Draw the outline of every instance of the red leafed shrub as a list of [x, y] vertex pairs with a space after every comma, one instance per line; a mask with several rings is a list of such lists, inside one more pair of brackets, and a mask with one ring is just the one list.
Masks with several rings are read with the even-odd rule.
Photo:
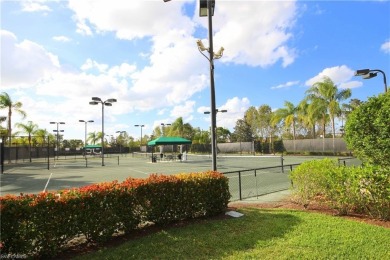
[[174, 221], [205, 216], [211, 216], [223, 212], [227, 207], [230, 198], [228, 179], [218, 172], [203, 172], [168, 176], [155, 174], [146, 179], [138, 179], [128, 178], [120, 184], [116, 181], [96, 184], [74, 189], [29, 195], [12, 196], [8, 195], [0, 198], [1, 222], [1, 252], [7, 254], [24, 254], [32, 256], [54, 256], [62, 250], [68, 241], [83, 234], [89, 241], [100, 242], [109, 240], [115, 232], [130, 232], [139, 227], [142, 222], [153, 222], [157, 224], [166, 224]]

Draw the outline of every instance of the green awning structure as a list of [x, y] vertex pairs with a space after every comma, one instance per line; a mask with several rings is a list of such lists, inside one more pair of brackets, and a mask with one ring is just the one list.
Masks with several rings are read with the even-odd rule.
[[84, 149], [92, 149], [103, 148], [99, 145], [88, 145], [84, 146]]
[[163, 145], [175, 145], [188, 144], [192, 144], [192, 141], [181, 137], [160, 137], [158, 138], [148, 142], [148, 146]]

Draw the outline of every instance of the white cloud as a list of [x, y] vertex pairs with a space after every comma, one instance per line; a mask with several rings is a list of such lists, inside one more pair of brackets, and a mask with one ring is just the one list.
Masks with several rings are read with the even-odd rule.
[[[245, 97], [243, 98], [234, 97], [227, 100], [226, 103], [216, 109], [223, 110], [227, 110], [227, 113], [217, 113], [216, 120], [217, 118], [217, 126], [226, 127], [224, 128], [232, 129], [234, 128], [237, 120], [242, 119], [246, 110], [250, 107], [250, 103], [249, 99]], [[197, 109], [197, 112], [202, 114], [207, 111], [210, 111], [210, 107], [206, 107], [202, 106]], [[205, 115], [205, 120], [210, 122], [210, 115]]]
[[[167, 3], [160, 1], [144, 1], [138, 0], [129, 2], [116, 0], [110, 1], [81, 1], [69, 0], [69, 6], [74, 12], [74, 18], [87, 34], [109, 32], [114, 32], [117, 38], [131, 40], [139, 38], [150, 38], [151, 50], [145, 57], [149, 58], [150, 64], [131, 74], [131, 79], [129, 93], [136, 95], [139, 109], [149, 109], [180, 104], [207, 87], [207, 62], [198, 52], [195, 42], [194, 34], [197, 24], [183, 14], [183, 5], [191, 1], [174, 1]], [[295, 1], [290, 1], [281, 3], [263, 2], [248, 2], [244, 5], [238, 6], [237, 2], [224, 2], [219, 2], [215, 22], [215, 46], [223, 45], [226, 49], [225, 61], [254, 66], [269, 66], [281, 60], [285, 67], [295, 60], [295, 51], [286, 45], [292, 36], [289, 31], [294, 24], [296, 12]], [[195, 18], [199, 15], [196, 10], [193, 19], [205, 25], [207, 19]], [[96, 68], [97, 64], [85, 63], [83, 69]], [[236, 35], [232, 35], [232, 28]]]
[[[89, 1], [69, 0], [69, 8], [75, 12], [74, 18], [83, 30], [88, 26], [90, 33], [93, 29], [97, 33], [108, 31], [115, 31], [118, 38], [128, 40], [165, 33], [168, 28], [193, 28], [191, 20], [182, 14], [182, 5], [186, 2], [193, 2], [191, 1], [174, 1], [167, 3], [160, 1], [146, 1], [140, 0], [124, 1], [120, 0], [102, 1]], [[90, 25], [87, 25], [87, 20]]]
[[299, 81], [288, 81], [290, 82], [286, 82], [286, 83], [271, 87], [271, 89], [277, 89], [288, 88], [295, 85], [299, 84]]
[[82, 35], [88, 36], [92, 36], [93, 34], [92, 30], [86, 23], [86, 21], [82, 20], [81, 21], [77, 21], [77, 23], [76, 28], [77, 26], [76, 32]]
[[[36, 86], [37, 94], [52, 97], [51, 104], [42, 104], [43, 111], [51, 110], [54, 114], [60, 114], [59, 118], [72, 118], [72, 114], [91, 110], [88, 104], [90, 97], [97, 96], [104, 98], [117, 98], [119, 102], [109, 109], [108, 120], [115, 120], [110, 114], [127, 114], [136, 110], [145, 111], [155, 109], [165, 114], [173, 107], [170, 117], [179, 115], [179, 109], [184, 109], [183, 119], [192, 120], [190, 113], [195, 105], [190, 99], [208, 86], [208, 62], [199, 53], [196, 47], [195, 33], [199, 33], [199, 22], [207, 28], [207, 19], [199, 18], [196, 10], [193, 18], [185, 16], [183, 6], [188, 3], [198, 5], [192, 0], [164, 2], [135, 0], [129, 1], [84, 1], [70, 0], [68, 6], [74, 13], [73, 17], [78, 32], [85, 35], [102, 34], [113, 31], [118, 39], [132, 40], [143, 38], [149, 40], [151, 46], [150, 50], [144, 50], [143, 54], [148, 63], [143, 67], [138, 67], [134, 64], [123, 62], [119, 64], [110, 64], [96, 60], [92, 57], [80, 66], [81, 71], [68, 72], [61, 68], [57, 57], [38, 44], [27, 40], [18, 43], [16, 36], [9, 32], [2, 34], [2, 45], [1, 53], [8, 53], [2, 56], [1, 63], [14, 64], [11, 68], [2, 65], [2, 86]], [[221, 45], [225, 47], [225, 55], [221, 61], [252, 66], [266, 67], [281, 62], [285, 67], [295, 61], [295, 50], [287, 44], [293, 37], [290, 31], [295, 22], [296, 4], [292, 1], [274, 3], [269, 1], [249, 1], [239, 7], [241, 11], [237, 12], [238, 5], [236, 1], [219, 1], [214, 21], [215, 40], [214, 45], [217, 50]], [[221, 108], [227, 109], [228, 113], [218, 114], [218, 125], [232, 128], [238, 118], [242, 118], [249, 105], [249, 99], [236, 97], [228, 100]], [[99, 116], [99, 109], [93, 109], [91, 114], [85, 115], [86, 119]], [[71, 40], [61, 35], [52, 38], [58, 41]], [[32, 106], [33, 102], [26, 100], [27, 106]]]
[[157, 105], [171, 105], [178, 104], [188, 99], [193, 95], [203, 90], [207, 85], [208, 80], [206, 75], [207, 71], [204, 58], [199, 54], [195, 46], [195, 39], [190, 36], [180, 31], [166, 31], [166, 34], [153, 37], [154, 44], [152, 53], [150, 56], [150, 64], [138, 72], [133, 75], [133, 85], [132, 90], [146, 98], [146, 94], [159, 96], [159, 99], [155, 101]]
[[51, 11], [51, 8], [47, 5], [43, 4], [49, 1], [43, 0], [22, 0], [24, 1], [20, 1], [20, 3], [22, 7], [22, 11], [27, 12], [47, 12]]
[[195, 101], [187, 101], [182, 105], [180, 105], [174, 106], [170, 113], [170, 115], [173, 119], [173, 120], [179, 117], [187, 118], [187, 117], [191, 116], [192, 112], [194, 111]]
[[1, 51], [2, 55], [1, 60], [1, 73], [2, 87], [6, 88], [17, 87], [30, 87], [36, 84], [41, 79], [58, 70], [60, 66], [58, 57], [44, 49], [42, 46], [34, 42], [27, 40], [20, 42], [14, 34], [8, 31], [1, 30], [1, 37], [2, 41], [1, 46]]
[[118, 66], [115, 66], [109, 69], [108, 73], [111, 77], [126, 78], [131, 78], [133, 74], [136, 70], [137, 69], [136, 65], [132, 64], [123, 63]]
[[[245, 5], [235, 1], [218, 2], [218, 8], [215, 16], [219, 18], [214, 20], [214, 28], [216, 31], [214, 41], [214, 45], [217, 50], [221, 45], [226, 49], [222, 61], [248, 65], [266, 67], [274, 64], [280, 60], [284, 68], [294, 62], [296, 55], [294, 48], [288, 46], [288, 42], [293, 36], [290, 31], [294, 25], [297, 13], [297, 9], [295, 1], [246, 1]], [[207, 24], [207, 19], [197, 18], [206, 28]]]
[[70, 42], [71, 40], [71, 39], [65, 36], [55, 36], [54, 35], [53, 40], [61, 42]]
[[95, 61], [91, 59], [87, 59], [85, 63], [81, 66], [81, 70], [86, 71], [96, 69], [99, 73], [103, 73], [107, 70], [109, 66], [106, 64], [101, 64], [96, 61]]
[[390, 40], [387, 41], [381, 45], [381, 50], [385, 53], [390, 54]]
[[321, 82], [325, 76], [329, 77], [339, 88], [354, 88], [362, 86], [362, 82], [350, 80], [354, 77], [354, 71], [346, 66], [347, 65], [340, 65], [342, 66], [337, 66], [329, 68], [324, 69], [324, 70], [314, 77], [310, 79], [305, 82], [305, 85], [310, 87], [317, 82]]
[[339, 84], [338, 87], [338, 88], [343, 89], [349, 89], [361, 87], [363, 84], [362, 82], [358, 81], [347, 81], [349, 82], [344, 82]]
[[[218, 5], [214, 20], [214, 48], [225, 47], [225, 54], [221, 61], [248, 65], [266, 67], [281, 61], [284, 67], [293, 63], [296, 57], [296, 52], [294, 48], [287, 45], [293, 36], [291, 30], [295, 24], [297, 13], [296, 1], [248, 1], [243, 5], [235, 1], [220, 1]], [[146, 1], [136, 0], [124, 2], [119, 0], [107, 1], [85, 1], [69, 0], [69, 6], [75, 13], [74, 18], [78, 24], [78, 30], [88, 35], [105, 32], [114, 32], [118, 38], [130, 40], [152, 36], [153, 54], [158, 55], [160, 51], [174, 46], [182, 36], [191, 37], [195, 31], [197, 24], [201, 24], [207, 29], [207, 19], [198, 16], [198, 9], [192, 18], [194, 22], [188, 17], [183, 14], [183, 6], [189, 2], [194, 4], [192, 0], [182, 1], [173, 1], [166, 3], [159, 1]], [[180, 37], [172, 38], [172, 32]], [[190, 47], [194, 48], [194, 44]]]

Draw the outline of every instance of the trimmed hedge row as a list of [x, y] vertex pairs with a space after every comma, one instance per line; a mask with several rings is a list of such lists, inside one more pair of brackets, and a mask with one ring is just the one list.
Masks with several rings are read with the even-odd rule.
[[172, 175], [168, 176], [160, 175], [152, 175], [146, 179], [137, 179], [129, 178], [120, 184], [116, 181], [96, 184], [74, 189], [30, 195], [13, 196], [9, 195], [0, 198], [1, 206], [1, 238], [0, 245], [2, 254], [19, 254], [39, 256], [53, 256], [59, 253], [71, 239], [84, 235], [88, 241], [100, 243], [110, 239], [114, 233], [122, 232], [126, 233], [139, 228], [141, 223], [150, 222], [164, 225], [175, 221], [206, 216], [213, 216], [226, 210], [230, 198], [228, 179], [218, 172], [211, 172]]
[[311, 201], [320, 201], [328, 205], [337, 210], [341, 214], [346, 215], [353, 212], [366, 214], [379, 219], [390, 220], [390, 168], [368, 165], [361, 167], [338, 167], [336, 160], [327, 159], [304, 162], [292, 171], [290, 175], [293, 185], [293, 193], [298, 202], [305, 206], [309, 205]]

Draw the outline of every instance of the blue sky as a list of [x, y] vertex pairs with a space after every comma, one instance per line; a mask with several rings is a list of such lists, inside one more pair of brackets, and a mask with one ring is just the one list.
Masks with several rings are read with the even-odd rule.
[[[80, 1], [76, 0], [60, 1], [33, 0], [1, 1], [1, 92], [6, 91], [14, 101], [21, 101], [28, 115], [24, 122], [31, 121], [51, 132], [54, 128], [50, 121], [64, 121], [65, 139], [75, 138], [84, 139], [84, 125], [77, 120], [95, 120], [88, 127], [88, 131], [101, 131], [101, 107], [88, 105], [91, 97], [96, 96], [104, 99], [115, 98], [119, 101], [105, 110], [105, 133], [115, 135], [116, 131], [125, 131], [139, 139], [140, 131], [134, 124], [144, 124], [143, 134], [152, 134], [153, 128], [163, 123], [171, 123], [179, 117], [193, 126], [208, 130], [211, 118], [202, 112], [210, 110], [209, 63], [197, 50], [196, 40], [200, 39], [208, 47], [207, 18], [198, 17], [198, 1], [188, 0], [173, 0], [165, 4], [162, 0], [108, 0]], [[353, 76], [356, 69], [381, 69], [390, 75], [390, 1], [249, 1], [217, 0], [213, 19], [214, 49], [225, 48], [224, 57], [215, 61], [216, 106], [221, 109], [228, 109], [227, 113], [217, 114], [217, 125], [233, 130], [236, 120], [242, 118], [245, 111], [251, 106], [269, 105], [274, 109], [281, 108], [286, 100], [296, 104], [303, 99], [306, 90], [325, 75], [330, 77], [340, 88], [352, 88], [352, 98], [365, 100], [384, 91], [383, 76], [368, 80]], [[16, 114], [12, 122], [22, 122]], [[0, 111], [1, 116], [7, 111]]]

